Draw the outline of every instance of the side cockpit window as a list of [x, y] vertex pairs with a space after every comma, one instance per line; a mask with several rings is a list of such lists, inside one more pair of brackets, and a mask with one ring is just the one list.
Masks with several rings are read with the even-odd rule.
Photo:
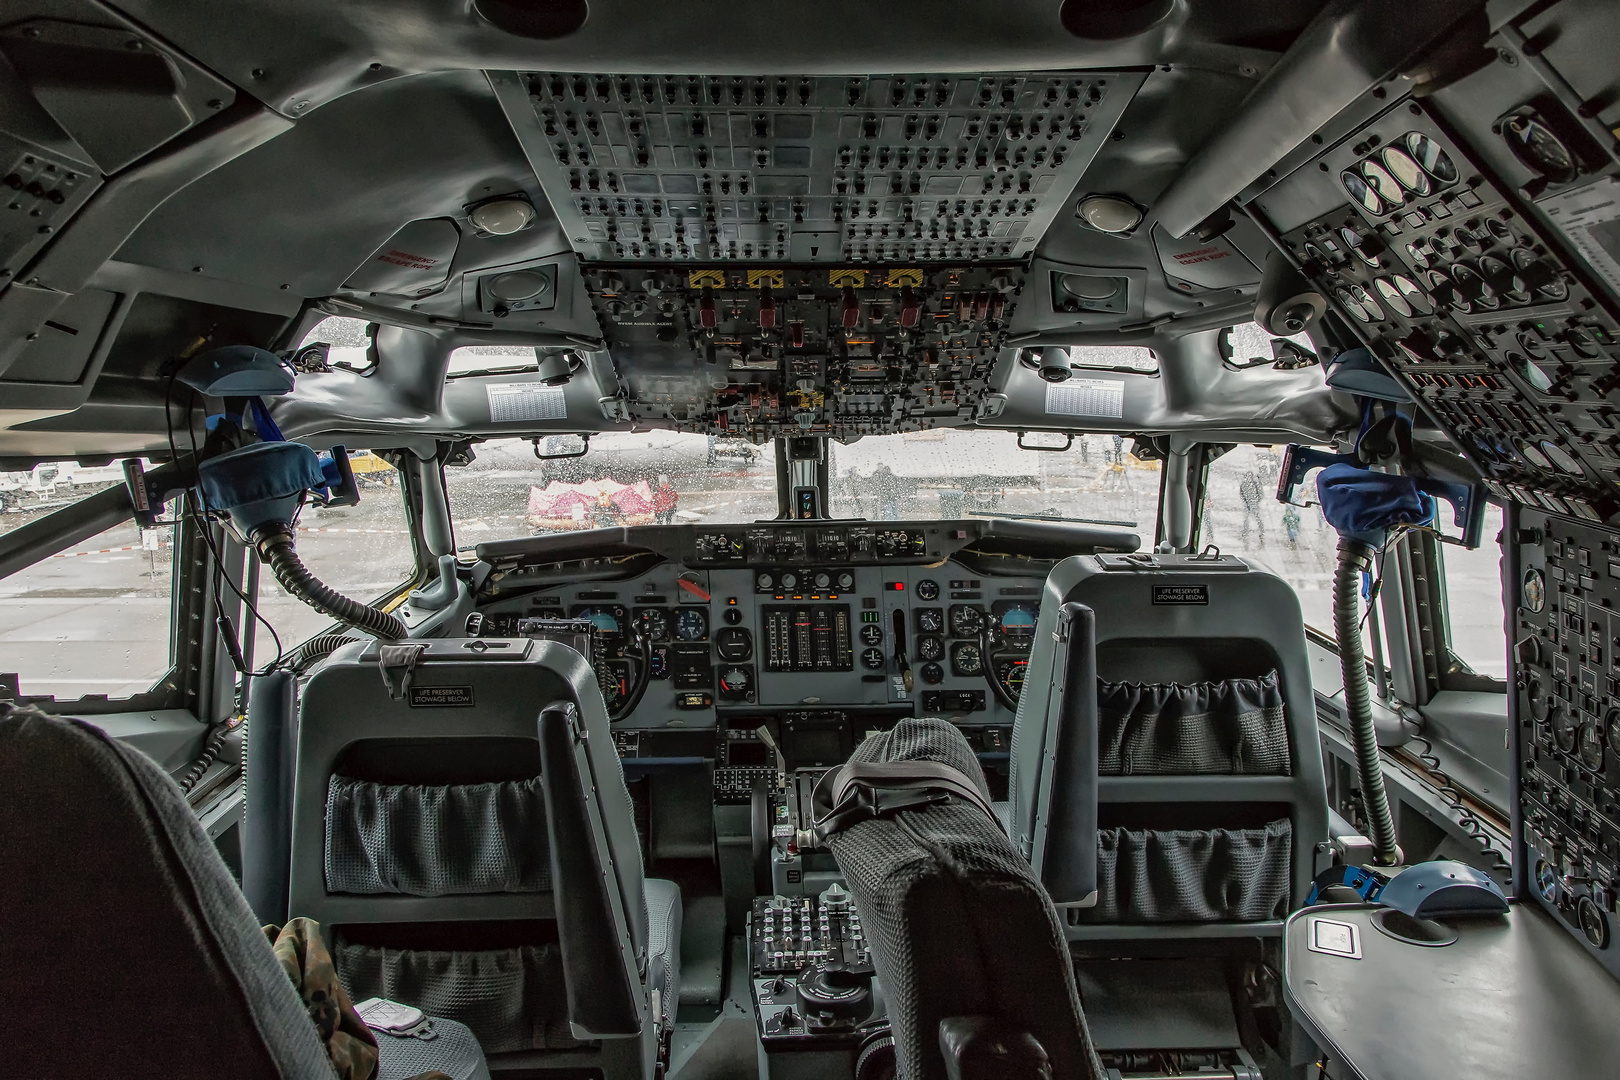
[[[175, 569], [175, 526], [143, 529], [127, 520], [0, 579], [0, 677], [18, 697], [47, 696], [69, 701], [92, 695], [124, 700], [149, 691], [169, 677], [173, 664], [171, 632]], [[6, 534], [62, 505], [47, 492], [29, 489], [18, 474], [0, 474], [6, 511], [0, 513], [0, 534]], [[86, 479], [73, 486], [84, 489], [99, 482]], [[39, 469], [27, 475], [37, 485]]]

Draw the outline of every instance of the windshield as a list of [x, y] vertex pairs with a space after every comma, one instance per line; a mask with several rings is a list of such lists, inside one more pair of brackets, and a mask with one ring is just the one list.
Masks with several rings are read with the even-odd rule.
[[[1131, 442], [1116, 435], [1075, 435], [1071, 448], [1062, 452], [1020, 449], [1014, 432], [936, 429], [865, 438], [849, 445], [830, 445], [830, 515], [878, 520], [952, 518], [976, 514], [1025, 515], [1102, 523], [1137, 529], [1151, 538], [1157, 518], [1160, 481], [1159, 462], [1138, 460], [1131, 452]], [[1024, 443], [1061, 448], [1067, 436], [1030, 433]]]
[[[594, 435], [584, 456], [537, 460], [531, 439], [495, 440], [476, 445], [476, 459], [468, 466], [445, 471], [457, 542], [464, 551], [487, 541], [609, 526], [660, 523], [736, 524], [774, 518], [778, 512], [773, 447], [697, 434], [650, 431]], [[1013, 432], [938, 430], [864, 438], [849, 445], [829, 443], [830, 517], [881, 520], [953, 518], [978, 515], [1020, 515], [1090, 522], [1130, 528], [1151, 537], [1157, 523], [1160, 463], [1136, 458], [1130, 440], [1111, 435], [1077, 435], [1065, 453], [1020, 448]], [[577, 435], [542, 436], [538, 450], [547, 456], [575, 453], [585, 445]], [[1067, 436], [1030, 433], [1025, 444], [1062, 447]]]
[[773, 448], [715, 436], [654, 430], [634, 433], [609, 433], [592, 436], [585, 456], [560, 457], [583, 449], [582, 439], [572, 435], [541, 437], [537, 449], [550, 460], [538, 460], [532, 439], [495, 440], [475, 445], [476, 459], [466, 467], [444, 470], [458, 545], [465, 549], [487, 541], [600, 527], [662, 523], [743, 523], [777, 516], [776, 476]]

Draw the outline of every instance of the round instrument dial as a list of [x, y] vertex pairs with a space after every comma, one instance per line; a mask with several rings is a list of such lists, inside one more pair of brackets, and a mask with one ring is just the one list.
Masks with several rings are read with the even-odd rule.
[[1409, 318], [1413, 313], [1411, 306], [1394, 282], [1385, 278], [1380, 278], [1374, 281], [1375, 288], [1385, 305], [1398, 316]]
[[868, 648], [861, 653], [861, 662], [864, 667], [870, 670], [878, 670], [883, 668], [885, 664], [885, 655], [881, 649], [875, 648]]
[[1341, 172], [1341, 184], [1351, 199], [1372, 215], [1382, 215], [1385, 207], [1382, 199], [1361, 174], [1348, 170]]
[[[1544, 573], [1538, 569], [1532, 568], [1525, 571], [1522, 580], [1522, 592], [1524, 603], [1527, 609], [1534, 613], [1539, 613], [1544, 609], [1546, 600], [1546, 589]], [[1620, 710], [1610, 715], [1620, 721]], [[1617, 752], [1620, 752], [1620, 744], [1617, 744]]]
[[943, 658], [945, 654], [944, 642], [939, 637], [932, 635], [921, 635], [916, 640], [916, 649], [918, 657], [926, 661], [937, 661]]
[[876, 625], [868, 624], [862, 626], [860, 630], [860, 638], [863, 644], [870, 646], [880, 645], [884, 637], [882, 628]]
[[1448, 154], [1439, 144], [1420, 132], [1410, 132], [1404, 138], [1405, 148], [1429, 176], [1441, 186], [1454, 182], [1458, 177], [1456, 166]]
[[669, 613], [663, 608], [649, 608], [643, 610], [639, 613], [643, 631], [651, 641], [656, 642], [668, 641], [671, 633], [671, 623]]
[[1361, 172], [1369, 184], [1390, 209], [1397, 207], [1404, 201], [1404, 193], [1394, 176], [1378, 161], [1370, 159], [1361, 164]]
[[1028, 660], [1024, 658], [1001, 660], [997, 665], [996, 672], [997, 679], [1013, 699], [1017, 701], [1023, 687], [1028, 664]]
[[752, 693], [752, 677], [748, 668], [740, 666], [730, 666], [721, 668], [718, 676], [720, 690], [729, 696], [743, 698]]
[[1514, 155], [1526, 166], [1557, 185], [1575, 180], [1579, 170], [1574, 155], [1558, 136], [1541, 122], [1527, 116], [1517, 116], [1509, 119], [1502, 125], [1502, 135]]
[[936, 685], [944, 679], [944, 671], [940, 664], [935, 662], [930, 662], [922, 665], [920, 669], [920, 675], [925, 684]]
[[1579, 757], [1583, 765], [1592, 771], [1602, 771], [1604, 763], [1604, 734], [1602, 725], [1594, 720], [1581, 725], [1578, 735], [1578, 749]]
[[955, 642], [951, 650], [951, 665], [953, 674], [962, 677], [973, 677], [982, 675], [984, 669], [982, 652], [979, 646], [971, 642]]
[[1428, 297], [1414, 281], [1405, 275], [1397, 274], [1392, 279], [1399, 292], [1413, 311], [1422, 314], [1428, 314], [1432, 309], [1432, 305]]
[[949, 618], [952, 635], [958, 637], [977, 637], [982, 631], [985, 625], [985, 616], [981, 610], [970, 605], [956, 605], [950, 608]]
[[932, 602], [940, 596], [940, 585], [932, 579], [922, 579], [915, 585], [915, 591], [918, 598], [926, 602]]
[[700, 641], [706, 639], [708, 632], [708, 619], [707, 612], [698, 608], [687, 607], [679, 610], [675, 620], [675, 634], [678, 639], [684, 641]]
[[717, 631], [714, 639], [716, 651], [721, 659], [732, 662], [740, 662], [748, 660], [752, 654], [752, 643], [749, 631], [739, 627], [726, 627]]
[[918, 628], [921, 633], [943, 633], [945, 623], [943, 610], [937, 608], [917, 609], [916, 615]]
[[1570, 709], [1560, 702], [1555, 702], [1550, 712], [1549, 721], [1555, 743], [1559, 749], [1565, 753], [1575, 752], [1578, 738], [1578, 726], [1577, 719]]
[[1383, 151], [1381, 156], [1384, 165], [1403, 187], [1417, 196], [1425, 196], [1433, 192], [1433, 184], [1429, 177], [1407, 151], [1397, 146], [1390, 146]]

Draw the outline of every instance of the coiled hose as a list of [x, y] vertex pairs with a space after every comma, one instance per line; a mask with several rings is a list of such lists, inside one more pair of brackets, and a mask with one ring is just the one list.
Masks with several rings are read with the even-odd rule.
[[295, 653], [290, 666], [294, 672], [300, 673], [338, 649], [359, 639], [350, 635], [337, 633], [319, 635], [304, 643]]
[[275, 521], [254, 532], [252, 539], [261, 562], [269, 567], [286, 591], [320, 612], [381, 639], [391, 641], [404, 639], [409, 632], [400, 620], [389, 614], [345, 596], [322, 583], [303, 565], [296, 552], [290, 523]]
[[1400, 718], [1409, 738], [1408, 748], [1414, 743], [1418, 748], [1415, 755], [1429, 773], [1431, 781], [1452, 812], [1456, 815], [1457, 823], [1479, 846], [1482, 854], [1491, 860], [1492, 870], [1505, 877], [1511, 874], [1511, 863], [1496, 847], [1483, 823], [1467, 805], [1462, 793], [1448, 775], [1442, 770], [1440, 760], [1434, 753], [1434, 744], [1423, 734], [1424, 726], [1403, 712]]
[[1371, 692], [1366, 673], [1366, 661], [1360, 626], [1360, 593], [1362, 576], [1370, 569], [1374, 550], [1368, 543], [1342, 535], [1338, 545], [1338, 563], [1333, 585], [1333, 606], [1347, 716], [1356, 753], [1358, 780], [1374, 848], [1374, 863], [1386, 866], [1398, 865], [1402, 860], [1383, 777], [1380, 754], [1371, 709]]
[[242, 717], [233, 717], [215, 725], [205, 741], [204, 749], [177, 783], [181, 791], [188, 795], [217, 758], [227, 736], [242, 725]]

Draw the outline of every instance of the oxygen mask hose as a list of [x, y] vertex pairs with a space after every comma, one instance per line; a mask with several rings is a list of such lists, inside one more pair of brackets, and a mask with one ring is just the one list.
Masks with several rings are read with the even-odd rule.
[[397, 641], [407, 637], [408, 631], [405, 625], [396, 617], [343, 595], [318, 580], [300, 560], [295, 549], [292, 527], [287, 521], [274, 520], [266, 523], [253, 532], [251, 539], [261, 561], [270, 568], [285, 590], [319, 612], [386, 641]]
[[1338, 560], [1333, 586], [1333, 608], [1344, 691], [1345, 707], [1356, 754], [1358, 780], [1374, 848], [1374, 864], [1394, 867], [1404, 860], [1398, 844], [1385, 786], [1372, 712], [1370, 686], [1367, 678], [1365, 653], [1360, 626], [1360, 594], [1363, 575], [1369, 571], [1376, 550], [1365, 541], [1342, 535], [1338, 545]]

